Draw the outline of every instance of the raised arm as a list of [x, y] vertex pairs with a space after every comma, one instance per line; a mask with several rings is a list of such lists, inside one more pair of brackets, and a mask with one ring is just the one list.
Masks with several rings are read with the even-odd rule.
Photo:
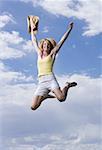
[[65, 33], [62, 37], [61, 39], [52, 51], [51, 53], [54, 54], [52, 53], [57, 53], [65, 41], [68, 37], [73, 27], [73, 23], [72, 21], [69, 25], [69, 27]]
[[31, 30], [31, 39], [36, 51], [37, 53], [39, 48], [38, 47], [38, 43], [35, 33], [34, 35], [32, 28]]
[[31, 39], [37, 53], [39, 52], [38, 42], [35, 34], [34, 33], [34, 29], [35, 27], [32, 21], [32, 17], [30, 20], [31, 24]]

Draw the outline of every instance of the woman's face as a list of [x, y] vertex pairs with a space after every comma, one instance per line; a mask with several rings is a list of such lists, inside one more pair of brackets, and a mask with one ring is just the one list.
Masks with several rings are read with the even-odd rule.
[[43, 43], [43, 50], [49, 54], [50, 52], [50, 48], [51, 48], [50, 44], [46, 39]]

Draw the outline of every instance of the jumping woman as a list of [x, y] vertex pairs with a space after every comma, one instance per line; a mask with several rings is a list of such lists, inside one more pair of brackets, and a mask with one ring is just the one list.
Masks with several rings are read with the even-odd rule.
[[[73, 27], [73, 23], [71, 23], [70, 22], [69, 27], [65, 33], [62, 37], [60, 41], [56, 44], [55, 40], [49, 38], [43, 39], [38, 43], [36, 36], [35, 32], [34, 34], [35, 27], [34, 20], [33, 21], [33, 16], [30, 16], [29, 20], [31, 27], [31, 39], [36, 51], [38, 55], [37, 65], [38, 69], [38, 78], [39, 82], [33, 98], [31, 109], [34, 110], [36, 110], [41, 104], [45, 99], [50, 98], [57, 98], [60, 102], [64, 102], [66, 99], [68, 91], [70, 88], [75, 86], [78, 84], [75, 82], [66, 82], [65, 87], [61, 90], [60, 86], [59, 85], [53, 72], [53, 67], [56, 57], [56, 55], [59, 51], [61, 47], [65, 41], [68, 37]], [[49, 92], [53, 92], [55, 96], [49, 94]]]

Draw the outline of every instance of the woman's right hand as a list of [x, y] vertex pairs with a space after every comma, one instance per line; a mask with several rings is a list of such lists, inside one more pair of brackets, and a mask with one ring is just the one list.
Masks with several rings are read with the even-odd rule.
[[34, 31], [35, 27], [36, 26], [32, 23], [34, 22], [31, 22], [31, 30]]
[[32, 19], [33, 19], [33, 16], [30, 16], [31, 29], [33, 31], [35, 27], [35, 26]]

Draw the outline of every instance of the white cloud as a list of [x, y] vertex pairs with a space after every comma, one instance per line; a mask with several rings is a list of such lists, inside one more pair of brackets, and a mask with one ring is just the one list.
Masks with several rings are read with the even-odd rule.
[[[101, 97], [101, 78], [92, 78], [89, 76], [74, 74], [70, 76], [68, 75], [58, 76], [57, 78], [59, 82], [61, 87], [63, 87], [64, 86], [66, 81], [72, 82], [70, 81], [75, 81], [79, 84], [78, 85], [77, 87], [70, 90], [68, 98], [69, 97], [71, 100], [71, 104], [77, 103], [84, 106], [84, 105], [88, 106], [90, 106], [92, 102], [94, 105], [98, 103]], [[3, 83], [4, 85], [1, 92], [5, 91], [5, 95], [8, 96], [9, 93], [11, 93], [13, 94], [12, 97], [17, 97], [15, 98], [19, 97], [15, 95], [15, 92], [16, 90], [21, 91], [22, 96], [20, 95], [18, 100], [18, 104], [20, 102], [21, 104], [20, 96], [23, 97], [24, 95], [23, 93], [22, 95], [22, 90], [25, 90], [25, 94], [27, 89], [28, 96], [30, 91], [31, 94], [31, 87], [34, 91], [34, 88], [32, 88], [33, 85], [28, 82], [32, 81], [33, 81], [33, 79], [32, 77], [28, 77], [28, 79], [26, 76], [19, 72], [14, 72], [9, 70], [7, 71], [3, 71], [1, 70], [0, 75], [1, 80], [0, 82], [1, 86]], [[29, 85], [23, 84], [17, 84], [17, 80], [18, 82], [19, 83], [21, 80], [21, 83], [25, 81], [29, 83], [27, 84]], [[1, 69], [5, 68], [1, 62]], [[6, 97], [4, 97], [3, 96], [2, 101], [5, 102], [4, 99], [6, 99]], [[12, 102], [11, 98], [9, 98], [8, 98], [9, 103], [11, 101]], [[10, 84], [10, 82], [12, 83], [12, 82], [16, 84], [14, 85]], [[28, 103], [25, 101], [23, 101], [23, 104]], [[78, 97], [77, 100], [76, 102], [76, 97]], [[51, 109], [53, 106], [52, 104]], [[6, 84], [9, 83], [9, 85]], [[13, 93], [12, 91], [13, 89]], [[7, 91], [7, 95], [6, 93]], [[10, 99], [10, 101], [9, 100]]]
[[[15, 31], [8, 32], [6, 31], [2, 31], [1, 29], [0, 34], [0, 59], [9, 59], [22, 57], [26, 55], [28, 53], [34, 51], [34, 47], [31, 42], [31, 41], [28, 40], [28, 41], [22, 37], [21, 37], [19, 32]], [[10, 22], [11, 23], [15, 23], [14, 19], [15, 20], [16, 19], [12, 16], [13, 15], [7, 12], [5, 13], [4, 11], [0, 17], [0, 26], [1, 28], [5, 26]]]
[[12, 83], [16, 82], [15, 83], [23, 81], [21, 82], [28, 82], [33, 80], [33, 78], [31, 76], [27, 77], [23, 74], [20, 72], [6, 71], [4, 72], [0, 72], [0, 82], [3, 86], [4, 83], [10, 83], [14, 82]]
[[13, 150], [15, 148], [15, 150], [20, 150], [18, 149], [22, 150], [26, 150], [24, 149], [29, 150], [69, 150], [67, 149], [72, 150], [76, 150], [74, 149], [79, 150], [98, 150], [96, 149], [101, 150], [101, 146], [97, 145], [98, 144], [94, 144], [90, 145], [92, 144], [86, 145], [88, 144], [84, 145], [79, 144], [81, 145], [76, 145], [70, 144], [66, 146], [67, 145], [63, 145], [59, 144], [61, 145], [50, 144], [48, 145], [47, 145], [43, 147], [38, 147], [30, 145], [25, 145], [27, 146], [23, 145], [18, 145], [17, 147], [13, 146], [15, 147], [8, 147], [10, 148], [7, 150]]
[[52, 145], [50, 144], [48, 145], [44, 146], [46, 147], [41, 148], [41, 150], [53, 150], [51, 149], [56, 150], [66, 150], [70, 149], [71, 150], [76, 150], [74, 149], [79, 150], [97, 150], [97, 149], [101, 150], [101, 147], [98, 145], [97, 144], [95, 145], [92, 144], [91, 146], [91, 144], [87, 145], [88, 144], [84, 145], [80, 144], [79, 145], [75, 145], [71, 144], [66, 145], [62, 144], [64, 145], [58, 144], [60, 145], [55, 144], [57, 145], [53, 144]]
[[[10, 68], [6, 66], [1, 62], [0, 63], [0, 89], [1, 87], [0, 94], [0, 103], [2, 103], [5, 99], [5, 103], [7, 100], [10, 104], [12, 100], [12, 103], [17, 102], [16, 105], [17, 103], [20, 104], [16, 101], [14, 100], [18, 99], [16, 100], [20, 99], [21, 100], [22, 95], [24, 99], [24, 95], [25, 95], [25, 99], [27, 98], [26, 93], [29, 88], [29, 95], [28, 93], [29, 97], [32, 91], [31, 88], [34, 89], [31, 87], [35, 86], [32, 84], [31, 83], [29, 87], [29, 83], [34, 82], [34, 80], [32, 76], [27, 76], [24, 74], [20, 72], [17, 72], [10, 70]], [[15, 99], [13, 99], [13, 96], [15, 96]], [[19, 91], [19, 95], [18, 93]], [[13, 94], [15, 95], [12, 95]]]
[[[66, 81], [73, 82], [71, 81], [75, 81], [79, 84], [78, 85], [76, 89], [72, 89], [76, 91], [72, 93], [75, 94], [71, 96], [74, 96], [74, 100], [76, 96], [80, 98], [77, 99], [77, 103], [79, 101], [84, 104], [85, 101], [85, 103], [89, 101], [92, 102], [90, 101], [94, 102], [95, 99], [100, 99], [101, 89], [101, 78], [91, 78], [90, 76], [86, 75], [76, 74], [74, 74], [70, 76], [68, 75], [64, 75], [60, 77], [58, 77], [58, 78], [60, 82], [61, 86], [63, 86], [63, 85]], [[87, 97], [87, 95], [88, 94], [91, 96]], [[95, 94], [98, 93], [100, 94]], [[83, 96], [84, 94], [84, 98]], [[82, 100], [83, 98], [83, 102]]]
[[10, 59], [15, 58], [13, 59], [25, 56], [28, 53], [34, 51], [34, 47], [31, 42], [32, 41], [28, 41], [24, 39], [22, 39], [24, 38], [20, 36], [19, 32], [15, 31], [13, 31], [10, 33], [11, 32], [1, 31], [0, 34], [0, 58], [3, 59]]
[[78, 137], [79, 135], [78, 139], [75, 140], [75, 143], [86, 143], [84, 144], [89, 143], [94, 143], [96, 140], [96, 144], [97, 142], [100, 143], [101, 141], [101, 135], [100, 130], [101, 132], [101, 127], [97, 126], [99, 125], [91, 124], [87, 124], [82, 126], [80, 126], [82, 127], [77, 130], [78, 132]]
[[16, 23], [13, 16], [11, 16], [13, 15], [7, 12], [3, 12], [1, 16], [0, 14], [0, 28], [2, 28], [6, 26], [9, 22], [12, 23]]
[[[75, 140], [69, 140], [63, 136], [62, 136], [60, 140], [51, 140], [51, 136], [52, 137], [50, 134], [46, 135], [48, 134], [42, 135], [46, 138], [41, 140], [45, 141], [48, 139], [49, 140], [48, 144], [45, 142], [46, 144], [41, 145], [40, 143], [38, 144], [42, 146], [36, 146], [38, 145], [37, 143], [39, 138], [39, 142], [41, 139], [39, 134], [38, 138], [37, 136], [29, 137], [24, 137], [8, 139], [7, 140], [5, 143], [5, 144], [9, 143], [8, 149], [10, 150], [14, 150], [12, 149], [14, 148], [18, 150], [19, 149], [23, 150], [25, 148], [28, 150], [69, 150], [67, 149], [74, 150], [83, 150], [81, 149], [86, 150], [101, 150], [101, 145], [97, 144], [79, 144], [81, 143], [77, 144], [79, 143], [75, 144], [73, 141]], [[27, 141], [24, 139], [29, 138], [30, 138], [30, 141]], [[58, 139], [58, 135], [54, 135], [52, 136], [57, 136]], [[7, 146], [6, 144], [5, 146]]]
[[25, 41], [24, 40], [21, 36], [20, 38], [19, 32], [15, 31], [13, 31], [10, 33], [11, 32], [1, 31], [0, 34], [0, 39], [6, 43], [9, 44], [19, 44]]
[[30, 0], [21, 0], [19, 1], [28, 2], [32, 2], [34, 6], [40, 6], [47, 11], [55, 15], [61, 15], [67, 17], [67, 18], [74, 17], [80, 20], [84, 20], [85, 21], [85, 25], [83, 29], [84, 29], [83, 35], [88, 36], [94, 36], [100, 34], [102, 31], [102, 16], [100, 12], [101, 11], [102, 1], [100, 0], [75, 0], [57, 0], [55, 3], [55, 0], [38, 0], [40, 1], [34, 0], [36, 1]]
[[36, 87], [37, 86], [33, 83], [31, 84], [27, 83], [29, 79], [30, 80], [32, 79], [30, 78], [25, 77], [24, 76], [25, 80], [19, 77], [17, 79], [19, 83], [19, 80], [23, 82], [27, 82], [26, 83], [22, 83], [15, 85], [11, 84], [13, 85], [7, 85], [3, 86], [0, 92], [0, 101], [1, 105], [5, 103], [12, 104], [10, 105], [14, 104], [18, 105], [23, 106], [23, 105], [28, 107], [29, 106], [28, 110], [29, 108], [30, 110], [30, 106], [31, 104], [34, 91], [34, 90]]
[[[57, 77], [59, 82], [61, 86], [67, 81], [76, 81], [79, 85], [69, 91], [68, 96], [66, 102], [62, 103], [59, 102], [55, 99], [46, 100], [39, 108], [39, 109], [34, 112], [30, 110], [33, 95], [36, 88], [36, 83], [28, 83], [33, 80], [26, 81], [28, 77], [24, 77], [22, 73], [21, 78], [16, 74], [12, 76], [12, 83], [4, 82], [3, 87], [0, 80], [0, 86], [1, 84], [0, 91], [0, 107], [1, 105], [0, 114], [5, 115], [2, 119], [8, 126], [3, 125], [3, 133], [8, 136], [9, 134], [15, 138], [16, 134], [20, 136], [22, 132], [23, 139], [17, 140], [16, 143], [20, 145], [29, 143], [37, 145], [42, 144], [44, 150], [49, 147], [51, 149], [52, 147], [56, 148], [56, 146], [59, 148], [65, 146], [66, 150], [70, 144], [77, 144], [77, 149], [79, 150], [87, 144], [89, 144], [90, 149], [94, 147], [94, 143], [98, 148], [100, 147], [96, 144], [100, 142], [100, 130], [101, 104], [100, 100], [101, 98], [101, 78], [92, 78], [88, 76], [75, 74], [70, 76], [66, 75]], [[43, 133], [46, 128], [46, 134], [42, 135], [39, 138], [39, 133]], [[17, 81], [21, 80], [21, 83], [15, 82], [13, 80], [16, 76]], [[23, 134], [27, 130], [28, 137]], [[2, 109], [2, 106], [5, 106], [5, 109]], [[43, 117], [44, 123], [41, 122]], [[11, 80], [8, 77], [7, 81]], [[35, 139], [33, 136], [31, 135], [35, 135]], [[31, 142], [35, 140], [37, 142]], [[24, 115], [26, 117], [24, 120]], [[47, 138], [47, 133], [49, 138]], [[24, 125], [26, 122], [26, 126]], [[10, 132], [12, 129], [12, 133]], [[74, 149], [72, 146], [72, 150]], [[42, 129], [41, 125], [42, 123]], [[38, 134], [38, 139], [37, 137]], [[86, 150], [89, 148], [85, 149]]]

